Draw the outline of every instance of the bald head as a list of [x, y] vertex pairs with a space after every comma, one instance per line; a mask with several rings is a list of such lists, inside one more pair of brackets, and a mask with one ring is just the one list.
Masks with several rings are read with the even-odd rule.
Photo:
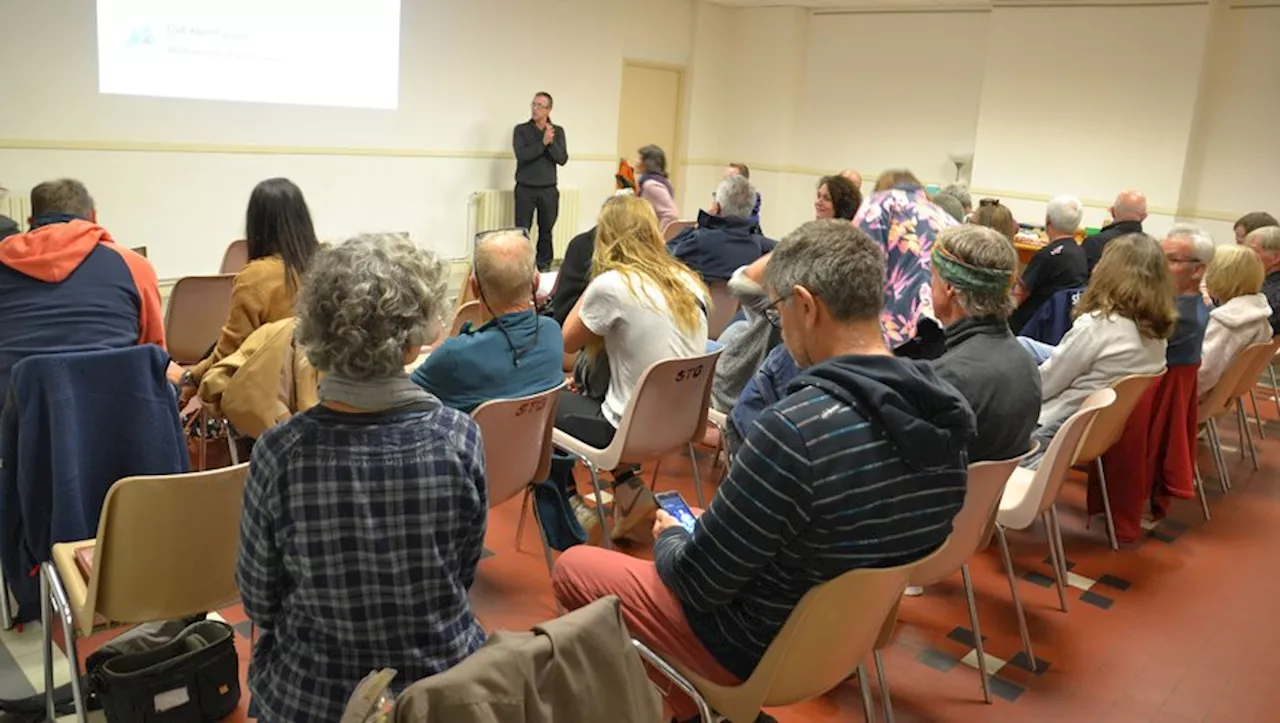
[[1124, 190], [1117, 196], [1111, 209], [1111, 215], [1114, 222], [1126, 221], [1143, 222], [1147, 216], [1147, 197], [1137, 190]]
[[858, 171], [850, 169], [845, 169], [840, 172], [840, 175], [850, 181], [856, 189], [861, 189], [863, 181], [861, 174]]
[[474, 289], [496, 316], [521, 309], [532, 303], [537, 277], [534, 248], [531, 242], [522, 234], [515, 232], [505, 232], [482, 238], [477, 244], [474, 255], [472, 284], [479, 287]]

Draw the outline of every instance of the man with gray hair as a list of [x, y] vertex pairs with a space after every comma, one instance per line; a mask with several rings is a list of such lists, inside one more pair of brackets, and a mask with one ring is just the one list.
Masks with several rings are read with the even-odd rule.
[[535, 308], [535, 294], [538, 282], [534, 248], [524, 228], [481, 233], [476, 238], [471, 274], [467, 282], [472, 293], [480, 301], [485, 322], [478, 329], [466, 324], [459, 334], [446, 340], [412, 373], [412, 380], [425, 390], [434, 394], [446, 405], [467, 413], [486, 401], [502, 398], [516, 398], [552, 389], [563, 382], [563, 342], [561, 329], [553, 319], [538, 315]]
[[[562, 554], [552, 578], [557, 598], [571, 610], [605, 595], [619, 595], [629, 630], [642, 642], [720, 685], [747, 680], [802, 598], [811, 589], [852, 569], [893, 567], [918, 561], [943, 545], [965, 498], [967, 447], [976, 429], [972, 409], [952, 386], [942, 381], [928, 364], [894, 357], [884, 343], [880, 319], [884, 299], [885, 253], [866, 233], [846, 221], [827, 219], [804, 224], [780, 243], [765, 271], [765, 287], [780, 318], [785, 345], [803, 370], [790, 384], [791, 393], [756, 417], [719, 491], [691, 533], [667, 513], [657, 511], [653, 562], [598, 548], [578, 546]], [[697, 714], [686, 697], [668, 699], [679, 721]]]
[[1200, 227], [1188, 223], [1179, 223], [1172, 226], [1160, 243], [1173, 281], [1179, 319], [1167, 346], [1166, 361], [1168, 365], [1198, 365], [1201, 360], [1201, 353], [1209, 312], [1201, 292], [1202, 281], [1214, 254], [1214, 242]]
[[774, 248], [776, 242], [764, 236], [755, 217], [751, 215], [756, 199], [756, 191], [744, 176], [737, 174], [724, 177], [717, 188], [715, 201], [709, 211], [700, 211], [697, 226], [682, 231], [667, 244], [668, 251], [676, 258], [701, 275], [707, 284], [727, 281], [738, 268], [749, 265]]
[[1080, 227], [1083, 216], [1083, 205], [1077, 197], [1061, 194], [1047, 204], [1045, 227], [1048, 243], [1033, 255], [1014, 290], [1014, 299], [1017, 307], [1010, 318], [1010, 327], [1016, 335], [1042, 305], [1062, 290], [1085, 287], [1088, 282], [1088, 266], [1085, 252], [1075, 240], [1075, 233]]
[[1085, 251], [1090, 275], [1101, 257], [1106, 245], [1113, 239], [1126, 234], [1143, 232], [1142, 222], [1147, 218], [1147, 200], [1144, 194], [1135, 190], [1125, 190], [1118, 195], [1109, 211], [1112, 221], [1098, 232], [1086, 238], [1082, 244]]
[[1244, 243], [1257, 253], [1264, 266], [1266, 274], [1262, 289], [1272, 310], [1271, 323], [1274, 334], [1280, 334], [1280, 226], [1264, 226], [1250, 232], [1246, 235]]

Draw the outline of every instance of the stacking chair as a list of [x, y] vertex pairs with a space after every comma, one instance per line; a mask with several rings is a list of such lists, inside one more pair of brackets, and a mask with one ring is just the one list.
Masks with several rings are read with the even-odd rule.
[[1082, 444], [1085, 433], [1100, 411], [1114, 403], [1117, 396], [1114, 390], [1108, 388], [1096, 391], [1085, 400], [1078, 411], [1066, 420], [1051, 441], [1037, 469], [1015, 468], [1006, 485], [997, 510], [995, 530], [1008, 575], [1020, 631], [1029, 661], [1034, 661], [1023, 608], [1019, 596], [1004, 528], [1023, 530], [1031, 527], [1039, 517], [1045, 526], [1062, 611], [1067, 612], [1065, 555], [1055, 502], [1061, 487]]
[[696, 226], [696, 220], [678, 220], [671, 223], [663, 230], [664, 242], [669, 242], [686, 229]]
[[1241, 377], [1236, 380], [1231, 392], [1235, 404], [1241, 440], [1241, 452], [1242, 456], [1247, 448], [1254, 470], [1260, 469], [1256, 447], [1250, 431], [1246, 412], [1244, 406], [1244, 395], [1250, 396], [1253, 405], [1255, 418], [1260, 436], [1266, 438], [1259, 412], [1254, 388], [1264, 369], [1268, 368], [1276, 353], [1280, 338], [1273, 338], [1270, 342], [1254, 345], [1245, 350], [1261, 347], [1267, 351], [1256, 350], [1251, 357], [1249, 365], [1244, 368]]
[[[95, 615], [119, 625], [180, 618], [227, 606], [240, 598], [234, 575], [237, 562], [242, 498], [248, 463], [212, 471], [176, 475], [128, 477], [112, 485], [102, 509], [96, 539], [56, 544], [52, 550], [52, 561], [41, 565], [42, 623], [46, 707], [49, 721], [54, 719], [52, 637], [53, 614], [61, 618], [78, 722], [86, 722], [85, 697], [81, 688], [76, 639], [94, 632]], [[86, 549], [92, 550], [92, 567], [86, 574], [77, 560]]]
[[864, 711], [868, 721], [874, 720], [864, 660], [884, 633], [886, 621], [897, 607], [914, 567], [931, 562], [936, 553], [925, 560], [893, 568], [855, 569], [809, 590], [796, 606], [748, 680], [737, 686], [717, 685], [691, 671], [679, 661], [667, 660], [638, 641], [633, 642], [647, 662], [695, 701], [703, 721], [716, 721], [713, 710], [732, 723], [753, 723], [762, 707], [791, 705], [822, 695], [847, 679], [856, 668], [862, 689]]
[[459, 307], [452, 321], [449, 336], [456, 336], [460, 333], [464, 325], [469, 322], [474, 326], [478, 326], [482, 317], [482, 306], [480, 301], [476, 300], [472, 300], [464, 303]]
[[1130, 415], [1148, 388], [1164, 374], [1163, 370], [1157, 374], [1127, 376], [1113, 383], [1110, 388], [1116, 393], [1116, 400], [1110, 405], [1100, 410], [1085, 432], [1072, 465], [1081, 465], [1093, 462], [1097, 470], [1100, 484], [1109, 541], [1113, 550], [1119, 550], [1103, 461], [1103, 454], [1121, 438]]
[[729, 291], [727, 282], [721, 281], [708, 284], [711, 297], [711, 307], [708, 318], [708, 338], [713, 339], [718, 339], [737, 313], [739, 308], [739, 302]]
[[184, 366], [194, 364], [202, 360], [217, 341], [222, 328], [228, 316], [234, 275], [225, 274], [216, 276], [189, 276], [178, 279], [171, 292], [165, 317], [166, 346], [174, 362]]
[[598, 475], [601, 470], [613, 470], [624, 464], [640, 464], [686, 448], [692, 460], [693, 477], [699, 505], [705, 504], [700, 475], [693, 446], [704, 438], [712, 382], [719, 350], [701, 356], [655, 362], [643, 373], [633, 392], [611, 443], [604, 449], [595, 448], [559, 429], [553, 431], [553, 444], [584, 463], [590, 472], [596, 503], [596, 510], [605, 546], [611, 548]]
[[248, 263], [249, 257], [248, 244], [246, 239], [242, 239], [231, 242], [225, 251], [220, 267], [219, 273], [223, 275], [229, 274], [233, 275], [238, 273]]
[[[489, 452], [486, 456], [486, 477], [490, 510], [524, 492], [517, 534], [517, 547], [522, 533], [529, 504], [531, 486], [548, 478], [551, 459], [551, 440], [556, 408], [563, 383], [547, 391], [519, 398], [492, 400], [481, 405], [471, 413], [479, 428], [486, 447]], [[553, 565], [550, 547], [543, 533], [542, 538], [544, 556], [550, 573]]]
[[[1248, 390], [1274, 354], [1274, 342], [1264, 342], [1249, 346], [1242, 350], [1226, 369], [1216, 385], [1203, 396], [1198, 409], [1198, 424], [1206, 429], [1214, 461], [1218, 471], [1220, 488], [1225, 495], [1231, 486], [1228, 468], [1222, 448], [1217, 418], [1231, 408], [1233, 402], [1238, 402], [1243, 390]], [[1242, 447], [1247, 444], [1252, 449], [1252, 439], [1244, 423], [1240, 443]], [[1238, 422], [1243, 409], [1242, 404], [1235, 404]], [[1195, 472], [1199, 477], [1198, 464]]]

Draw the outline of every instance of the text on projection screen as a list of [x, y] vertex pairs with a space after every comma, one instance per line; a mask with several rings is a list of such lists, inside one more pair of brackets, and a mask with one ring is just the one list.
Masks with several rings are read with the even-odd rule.
[[100, 93], [111, 94], [394, 110], [398, 106], [400, 0], [97, 0]]

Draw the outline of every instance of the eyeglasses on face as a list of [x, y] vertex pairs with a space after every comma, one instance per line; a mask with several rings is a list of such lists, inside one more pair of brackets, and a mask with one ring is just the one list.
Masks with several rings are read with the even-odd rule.
[[790, 297], [790, 294], [783, 294], [773, 301], [761, 311], [762, 315], [766, 318], [772, 327], [780, 330], [782, 325], [779, 306]]

